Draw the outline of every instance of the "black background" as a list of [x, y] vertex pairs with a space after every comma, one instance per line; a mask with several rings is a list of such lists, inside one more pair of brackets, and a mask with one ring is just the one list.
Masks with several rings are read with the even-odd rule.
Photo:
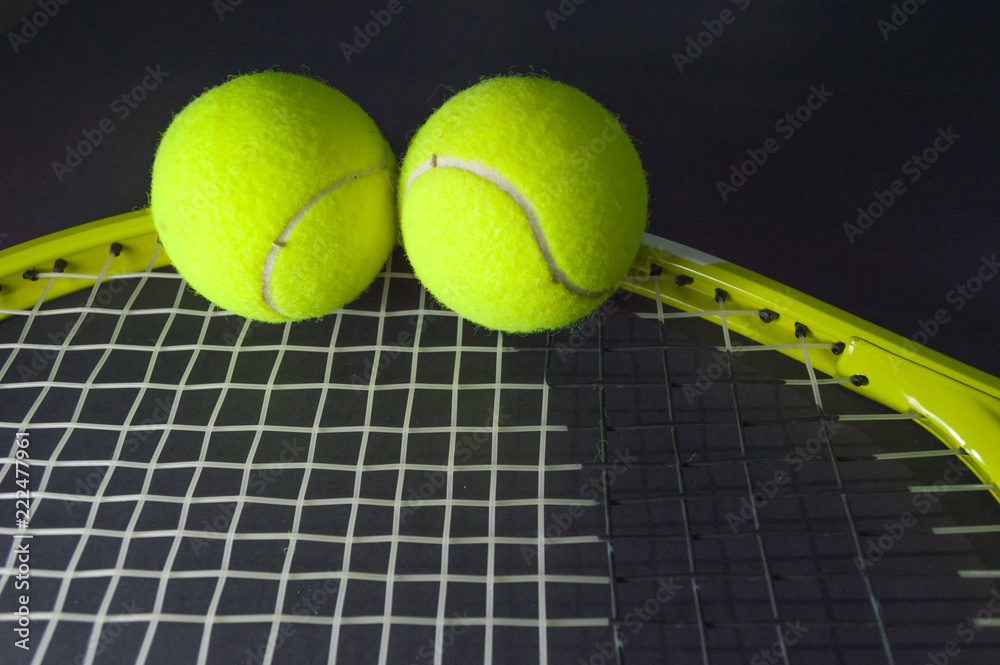
[[[452, 93], [490, 74], [537, 71], [581, 88], [620, 116], [638, 145], [651, 186], [651, 231], [743, 265], [909, 337], [942, 308], [949, 319], [930, 339], [929, 346], [997, 375], [1000, 357], [994, 346], [1000, 279], [990, 280], [971, 300], [948, 293], [975, 275], [984, 258], [1000, 254], [998, 116], [1000, 9], [995, 1], [908, 0], [897, 5], [907, 21], [894, 30], [892, 1], [814, 0], [728, 0], [668, 2], [400, 0], [400, 10], [361, 51], [346, 58], [342, 50], [390, 1], [292, 2], [185, 0], [162, 3], [41, 0], [59, 11], [34, 32], [21, 19], [39, 15], [38, 1], [10, 0], [0, 11], [0, 107], [3, 113], [0, 158], [7, 172], [0, 185], [0, 248], [145, 205], [156, 143], [173, 115], [197, 94], [233, 75], [272, 67], [322, 78], [354, 99], [373, 116], [400, 158], [414, 129]], [[715, 184], [772, 136], [780, 149], [724, 203]], [[907, 189], [871, 227], [850, 243], [843, 227], [898, 177]], [[941, 127], [962, 136], [914, 183], [901, 171], [905, 162], [931, 145]], [[805, 102], [813, 85], [834, 93], [790, 139], [775, 129], [775, 122]], [[107, 117], [114, 127], [79, 165], [58, 178], [52, 166]], [[674, 57], [727, 8], [736, 18], [680, 71]], [[117, 100], [143, 82], [148, 66], [166, 74], [124, 118]]]

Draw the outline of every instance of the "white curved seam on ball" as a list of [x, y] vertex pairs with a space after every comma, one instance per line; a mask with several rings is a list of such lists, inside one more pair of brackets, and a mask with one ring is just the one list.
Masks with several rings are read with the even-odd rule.
[[349, 183], [364, 177], [375, 174], [385, 169], [387, 165], [389, 152], [385, 149], [380, 163], [374, 166], [344, 176], [335, 181], [314, 196], [301, 208], [293, 216], [285, 226], [278, 238], [274, 240], [262, 270], [262, 297], [269, 308], [280, 316], [285, 316], [278, 308], [273, 299], [270, 283], [273, 275], [274, 267], [281, 250], [285, 247], [295, 228], [309, 212], [321, 199]]
[[599, 291], [590, 291], [575, 284], [558, 265], [554, 258], [536, 212], [530, 201], [518, 190], [516, 186], [496, 170], [479, 162], [437, 155], [433, 155], [432, 158], [418, 165], [411, 173], [404, 188], [403, 200], [414, 181], [423, 174], [435, 168], [454, 168], [466, 171], [489, 181], [513, 199], [521, 208], [525, 214], [539, 249], [548, 266], [550, 273], [555, 281], [561, 284], [574, 294], [591, 298], [604, 297], [611, 290]]

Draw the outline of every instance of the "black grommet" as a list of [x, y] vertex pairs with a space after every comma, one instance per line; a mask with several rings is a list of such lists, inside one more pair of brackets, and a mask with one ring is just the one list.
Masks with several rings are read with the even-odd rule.
[[678, 286], [685, 286], [694, 282], [693, 278], [687, 275], [678, 275], [675, 279], [675, 281]]
[[121, 244], [116, 242], [111, 245], [110, 252], [113, 255], [117, 257], [121, 254], [123, 248]]
[[658, 276], [662, 274], [662, 266], [655, 264], [651, 264], [650, 269], [650, 276]]
[[809, 333], [808, 328], [803, 324], [796, 322], [795, 325], [795, 336], [800, 339], [806, 337]]
[[869, 380], [865, 376], [861, 375], [854, 375], [849, 379], [854, 386], [859, 387], [867, 386], [869, 384]]
[[31, 269], [33, 270], [28, 270], [23, 273], [22, 278], [32, 281], [38, 281], [38, 271]]
[[715, 292], [715, 302], [723, 302], [727, 301], [729, 297], [725, 290], [716, 287]]
[[835, 355], [841, 355], [844, 351], [846, 349], [846, 345], [842, 342], [837, 342], [832, 345], [832, 353]]
[[766, 308], [759, 311], [759, 316], [761, 320], [765, 323], [771, 323], [779, 319], [779, 314], [769, 309]]
[[62, 259], [58, 259], [54, 265], [53, 272], [60, 273], [64, 272], [67, 265], [66, 261]]

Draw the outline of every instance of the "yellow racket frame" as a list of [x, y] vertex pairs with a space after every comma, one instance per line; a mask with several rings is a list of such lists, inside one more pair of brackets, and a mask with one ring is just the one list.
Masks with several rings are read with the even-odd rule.
[[[711, 312], [718, 309], [719, 289], [725, 293], [725, 310], [771, 311], [769, 323], [756, 315], [726, 316], [729, 328], [763, 345], [793, 345], [800, 340], [830, 345], [826, 348], [808, 348], [809, 360], [816, 369], [834, 378], [866, 376], [866, 385], [843, 384], [896, 412], [923, 416], [916, 421], [951, 448], [964, 450], [963, 459], [1000, 502], [996, 479], [1000, 478], [1000, 379], [969, 366], [753, 272], [682, 245], [647, 235], [624, 288], [689, 312]], [[157, 236], [148, 210], [143, 209], [69, 229], [0, 251], [0, 318], [36, 307], [47, 286], [46, 301], [92, 285], [91, 279], [30, 280], [24, 277], [25, 272], [52, 273], [57, 259], [65, 260], [64, 274], [97, 274], [106, 263], [113, 242], [122, 246], [105, 279], [109, 280], [146, 270], [157, 247]], [[157, 268], [171, 264], [162, 246], [152, 267]], [[792, 358], [803, 361], [801, 346], [779, 350]], [[703, 314], [705, 319], [721, 324], [721, 314]]]
[[[648, 236], [633, 265], [633, 279], [621, 286], [652, 299], [658, 294], [664, 303], [688, 312], [708, 312], [719, 309], [717, 288], [726, 292], [726, 310], [769, 310], [778, 316], [768, 323], [759, 316], [727, 316], [727, 327], [763, 345], [784, 345], [796, 343], [800, 323], [806, 334], [802, 341], [829, 344], [827, 348], [808, 348], [811, 365], [834, 379], [863, 375], [867, 380], [867, 385], [842, 384], [899, 413], [923, 416], [916, 420], [950, 448], [966, 452], [961, 457], [1000, 502], [1000, 490], [995, 483], [1000, 476], [1000, 383], [999, 379], [754, 272], [678, 244]], [[781, 352], [802, 362], [802, 348], [782, 348]], [[663, 271], [655, 282], [646, 278], [657, 265]], [[721, 324], [720, 314], [701, 317]], [[668, 277], [687, 276], [681, 283]]]

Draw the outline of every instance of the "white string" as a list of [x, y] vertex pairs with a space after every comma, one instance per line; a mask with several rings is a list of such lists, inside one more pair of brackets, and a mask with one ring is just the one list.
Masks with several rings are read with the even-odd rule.
[[[276, 644], [276, 634], [280, 627], [282, 611], [289, 581], [298, 577], [291, 572], [291, 567], [299, 537], [302, 513], [306, 503], [306, 495], [312, 471], [316, 468], [315, 455], [318, 442], [318, 431], [328, 394], [328, 385], [323, 386], [314, 419], [313, 433], [310, 437], [307, 459], [303, 465], [303, 476], [299, 489], [292, 526], [288, 535], [289, 543], [280, 577], [278, 590], [268, 644]], [[325, 368], [325, 375], [330, 376], [337, 341], [343, 318], [339, 312], [336, 317], [329, 345]], [[268, 648], [262, 665], [271, 665], [275, 650]], [[329, 580], [329, 575], [324, 573], [320, 579]]]
[[[246, 468], [253, 470], [264, 470], [270, 468], [271, 463], [254, 463], [248, 465], [234, 462], [208, 461], [199, 466], [196, 460], [159, 463], [158, 469], [191, 469], [202, 466], [207, 469], [234, 470], [241, 471]], [[415, 471], [443, 472], [448, 469], [447, 465], [414, 462], [408, 465], [394, 462], [364, 465], [360, 466], [363, 471], [392, 471], [401, 469]], [[354, 472], [357, 466], [316, 461], [310, 465], [307, 461], [297, 462], [282, 462], [282, 469], [305, 469]], [[473, 464], [463, 465], [463, 471], [511, 471], [533, 473], [537, 472], [538, 466], [508, 463], [498, 463], [495, 467], [490, 464]], [[111, 460], [40, 460], [32, 466], [59, 468], [88, 468], [94, 466], [96, 461], [109, 465]], [[72, 499], [82, 502], [92, 501], [93, 497], [55, 492], [40, 491], [32, 492], [33, 496], [63, 500]], [[583, 467], [578, 463], [545, 464], [545, 471], [578, 471]], [[277, 497], [258, 497], [254, 501], [291, 506], [299, 505], [297, 500]], [[221, 497], [235, 502], [239, 495], [227, 495], [222, 494], [209, 497], [194, 497], [190, 503], [217, 503]], [[350, 500], [345, 498], [333, 497], [325, 499], [306, 499], [306, 505], [336, 505]], [[146, 463], [119, 459], [114, 461], [115, 467], [145, 470], [150, 466]], [[575, 499], [551, 498], [546, 501], [551, 505], [591, 505]], [[108, 502], [135, 500], [141, 494], [115, 494], [101, 499]], [[171, 502], [182, 502], [183, 498], [170, 495], [148, 494], [160, 501]], [[524, 499], [494, 500], [499, 505], [519, 505]], [[371, 501], [373, 505], [394, 505], [394, 501], [363, 498], [362, 501]], [[489, 500], [468, 499], [470, 505], [490, 505]], [[849, 418], [859, 420], [882, 420], [874, 413], [872, 417], [860, 416]], [[14, 457], [2, 457], [0, 462], [14, 462]], [[906, 418], [888, 418], [887, 420], [908, 420], [917, 419], [911, 416]], [[131, 427], [128, 431], [133, 432], [144, 431], [139, 427]], [[549, 428], [549, 431], [565, 431], [565, 428]], [[0, 534], [9, 527], [0, 526]], [[401, 505], [407, 505], [407, 501], [401, 499]]]
[[537, 518], [538, 541], [537, 562], [538, 584], [539, 654], [539, 665], [546, 665], [548, 661], [547, 625], [556, 625], [555, 622], [549, 624], [547, 614], [546, 573], [546, 547], [549, 543], [545, 539], [545, 531], [546, 479], [544, 469], [547, 456], [547, 441], [546, 434], [548, 418], [549, 394], [548, 381], [543, 380], [541, 418], [539, 431], [538, 470], [538, 498]]
[[809, 354], [808, 348], [803, 344], [801, 345], [802, 351], [803, 359], [812, 389], [813, 397], [819, 413], [822, 413], [823, 407], [819, 389], [819, 384]]
[[[299, 433], [307, 435], [313, 431], [311, 427], [301, 426], [281, 426], [267, 425], [260, 427], [249, 425], [217, 425], [211, 429], [212, 432], [280, 432]], [[403, 431], [401, 427], [383, 426], [342, 425], [318, 428], [318, 433], [352, 433], [367, 432], [393, 434], [399, 434]], [[120, 431], [120, 426], [100, 423], [79, 423], [75, 426], [80, 430], [115, 432]], [[445, 426], [422, 426], [410, 428], [410, 433], [430, 434], [435, 433], [450, 433], [452, 428]], [[170, 430], [198, 433], [205, 433], [210, 429], [206, 425], [175, 424]], [[45, 430], [62, 429], [75, 423], [61, 422], [32, 423], [33, 430]], [[538, 431], [536, 426], [511, 425], [499, 428], [501, 432], [534, 432]], [[455, 431], [462, 433], [487, 433], [491, 431], [490, 427], [468, 426], [457, 427]], [[546, 429], [551, 432], [566, 431], [565, 426], [551, 426]], [[17, 427], [17, 423], [0, 422], [0, 426]], [[157, 426], [136, 429], [144, 430], [157, 429]], [[80, 388], [81, 384], [74, 384], [70, 387]]]
[[[48, 502], [71, 501], [88, 513], [84, 524], [44, 530], [45, 535], [79, 538], [65, 568], [32, 568], [32, 577], [53, 581], [59, 591], [50, 611], [32, 611], [33, 620], [48, 623], [34, 653], [39, 663], [54, 644], [59, 623], [86, 623], [90, 639], [80, 663], [91, 665], [97, 658], [98, 638], [111, 623], [147, 623], [136, 664], [145, 663], [166, 622], [188, 625], [199, 629], [198, 660], [207, 664], [217, 626], [267, 623], [271, 646], [283, 622], [332, 628], [329, 661], [336, 661], [343, 627], [370, 626], [380, 628], [379, 664], [389, 665], [395, 630], [404, 625], [432, 629], [435, 637], [435, 663], [441, 663], [445, 632], [451, 627], [476, 626], [484, 629], [483, 663], [492, 663], [497, 628], [512, 627], [538, 630], [540, 663], [547, 663], [550, 629], [607, 627], [607, 617], [549, 618], [546, 590], [550, 584], [608, 585], [608, 576], [549, 573], [544, 555], [548, 546], [584, 546], [604, 542], [596, 535], [544, 537], [545, 511], [554, 506], [594, 506], [593, 502], [577, 498], [545, 498], [546, 473], [580, 473], [581, 464], [546, 464], [548, 434], [567, 431], [567, 427], [548, 424], [549, 390], [547, 383], [503, 383], [503, 354], [512, 350], [500, 334], [489, 347], [463, 343], [462, 321], [450, 313], [440, 312], [441, 319], [457, 326], [456, 343], [424, 346], [421, 332], [427, 307], [423, 291], [418, 308], [388, 309], [390, 275], [412, 280], [412, 275], [386, 268], [380, 311], [350, 310], [350, 316], [379, 318], [376, 344], [337, 347], [342, 315], [337, 316], [331, 344], [314, 346], [291, 343], [288, 325], [281, 343], [245, 346], [249, 326], [244, 326], [234, 346], [204, 343], [211, 324], [228, 314], [180, 307], [186, 291], [183, 280], [169, 273], [135, 273], [140, 283], [121, 310], [93, 305], [112, 259], [108, 259], [84, 307], [41, 309], [42, 297], [30, 312], [18, 312], [19, 343], [0, 345], [12, 351], [0, 369], [0, 380], [13, 369], [17, 351], [57, 351], [46, 380], [0, 385], [0, 390], [37, 389], [40, 393], [23, 421], [0, 422], [0, 427], [49, 431], [61, 436], [53, 452], [31, 463], [42, 474], [38, 489], [32, 491], [36, 509]], [[149, 391], [166, 390], [195, 399], [221, 391], [208, 425], [176, 423], [179, 400], [175, 401], [165, 424], [131, 425], [127, 430], [161, 434], [149, 463], [122, 459], [126, 433], [121, 425], [79, 422], [86, 399], [106, 390], [137, 390], [125, 421], [130, 425]], [[282, 356], [290, 350], [324, 354], [325, 376], [330, 376], [336, 353], [359, 352], [375, 354], [362, 425], [320, 426], [324, 403], [340, 390], [358, 390], [356, 384], [329, 381], [288, 385], [274, 383]], [[247, 492], [250, 475], [270, 465], [253, 461], [263, 434], [276, 432], [309, 436], [309, 458], [281, 465], [286, 471], [299, 470], [303, 475], [295, 498], [252, 496]], [[414, 505], [403, 494], [407, 471], [447, 474], [446, 497], [422, 499], [418, 506], [445, 508], [444, 532], [437, 537], [400, 534], [402, 511]], [[332, 617], [286, 613], [284, 607], [291, 583], [328, 581], [333, 576], [340, 581], [336, 614]], [[270, 398], [289, 390], [315, 389], [322, 394], [311, 426], [278, 426], [265, 424]], [[274, 582], [278, 589], [272, 612], [218, 614], [226, 584], [236, 580]], [[232, 555], [237, 543], [270, 543], [287, 540], [288, 548], [280, 570], [256, 571], [233, 568]], [[215, 589], [208, 612], [202, 614], [166, 612], [169, 584], [179, 580], [199, 580]], [[533, 584], [538, 590], [538, 617], [496, 617], [496, 584]], [[806, 343], [753, 347], [732, 346], [726, 318], [750, 313], [721, 310], [725, 347], [730, 352], [801, 348], [810, 378], [784, 381], [790, 385], [811, 385], [819, 409], [819, 386], [849, 379], [817, 379], [807, 349], [830, 349], [830, 344]], [[257, 424], [215, 425], [227, 393], [238, 389], [263, 393], [263, 406]], [[501, 425], [500, 396], [507, 389], [528, 391], [542, 398], [539, 425]], [[240, 533], [237, 526], [241, 512], [253, 506], [290, 507], [295, 513], [287, 531]], [[304, 543], [344, 547], [344, 562], [339, 571], [292, 572], [296, 549]], [[403, 582], [438, 585], [437, 612], [432, 616], [404, 616], [393, 611]], [[411, 427], [415, 393], [422, 391], [447, 391], [451, 398], [450, 424]], [[315, 461], [317, 436], [326, 434], [361, 433], [362, 445], [355, 464]], [[351, 521], [345, 534], [299, 533], [306, 509], [351, 505]], [[55, 472], [97, 466], [108, 469], [92, 497], [50, 490]], [[535, 432], [539, 441], [538, 464], [501, 464], [498, 450], [502, 433]], [[173, 570], [183, 542], [194, 537], [221, 544], [223, 563], [194, 570]], [[487, 598], [483, 616], [447, 617], [449, 583], [483, 585]], [[482, 426], [458, 425], [458, 399], [466, 390], [493, 390], [493, 422]], [[144, 380], [97, 384], [98, 374], [113, 362], [113, 350], [148, 355]], [[250, 451], [243, 463], [208, 460], [206, 453], [212, 434], [254, 432]], [[103, 459], [63, 459], [73, 432], [114, 433], [114, 452]], [[387, 595], [381, 613], [347, 616], [346, 586], [357, 581], [381, 584]], [[355, 473], [354, 495], [306, 499], [310, 474], [329, 471]], [[496, 536], [497, 515], [501, 509], [528, 506], [537, 511], [538, 533], [523, 537]], [[519, 575], [496, 575], [496, 546], [538, 547], [537, 570]], [[415, 463], [406, 459], [411, 436], [445, 433], [450, 437], [447, 463]], [[373, 401], [380, 390], [407, 390], [406, 414], [402, 426], [373, 425]], [[59, 388], [81, 391], [72, 416], [63, 422], [31, 423], [45, 398]], [[112, 604], [123, 583], [142, 579], [156, 584], [156, 602], [136, 613], [124, 613]], [[153, 313], [168, 317], [153, 346], [119, 343], [125, 321]], [[237, 504], [228, 530], [217, 533], [187, 527], [189, 512], [197, 506]], [[268, 383], [232, 382], [237, 355], [276, 352]], [[456, 365], [450, 383], [417, 382], [417, 353], [452, 353]], [[161, 570], [128, 568], [130, 554], [143, 540], [170, 538], [171, 550]], [[172, 307], [135, 310], [143, 285], [166, 274], [179, 286]], [[27, 343], [29, 326], [42, 325], [49, 316], [79, 316], [62, 345]], [[351, 547], [364, 544], [389, 544], [389, 565], [385, 573], [351, 571]], [[232, 354], [225, 381], [189, 385], [196, 361], [211, 350]], [[72, 583], [85, 580], [110, 580], [97, 608], [91, 612], [69, 611], [67, 604]], [[491, 462], [456, 465], [457, 437], [462, 433], [490, 435], [492, 441]], [[442, 554], [440, 572], [407, 574], [401, 545], [440, 546]], [[498, 473], [538, 473], [537, 497], [498, 500]], [[93, 314], [118, 316], [109, 343], [73, 344], [84, 317]], [[495, 353], [495, 380], [472, 384], [459, 382], [463, 354]], [[214, 470], [242, 472], [239, 493], [193, 496], [200, 477]], [[456, 574], [448, 571], [451, 546], [486, 546], [485, 572]], [[453, 535], [452, 512], [461, 506], [485, 510], [489, 515], [487, 534], [480, 536]], [[372, 434], [399, 435], [401, 442], [399, 462], [365, 463], [365, 448]], [[115, 560], [101, 569], [79, 569], [88, 542], [109, 537], [121, 541]], [[361, 498], [361, 478], [370, 471], [394, 471], [398, 474], [393, 499]], [[488, 499], [455, 499], [455, 471], [490, 473]], [[178, 351], [192, 353], [181, 380], [177, 385], [151, 382], [156, 361]], [[408, 382], [378, 383], [379, 358], [389, 353], [413, 353]], [[359, 508], [384, 507], [394, 511], [391, 534], [361, 535], [357, 519]], [[177, 528], [135, 531], [143, 511], [160, 504], [181, 508]], [[186, 433], [203, 437], [197, 459], [162, 462], [171, 436]], [[76, 352], [102, 353], [85, 381], [56, 380], [59, 371]], [[169, 328], [180, 316], [201, 316], [199, 340], [187, 345], [165, 345]], [[152, 493], [154, 473], [187, 470], [194, 472], [183, 496]], [[418, 325], [413, 346], [385, 344], [386, 325], [401, 316], [417, 316]], [[145, 479], [139, 492], [107, 495], [113, 469], [142, 471]], [[96, 528], [96, 518], [101, 507], [135, 503], [125, 528]], [[849, 414], [838, 417], [843, 421], [907, 420], [920, 418], [920, 414]], [[906, 451], [881, 457], [934, 456], [955, 451]], [[0, 592], [16, 570], [10, 556], [0, 574]], [[968, 484], [952, 486], [952, 491], [982, 491], [993, 486]], [[13, 453], [1, 461], [0, 481], [12, 469]], [[267, 647], [263, 665], [273, 664], [274, 646]], [[10, 525], [0, 525], [0, 536], [18, 532]], [[52, 273], [44, 290], [48, 294], [58, 273]]]
[[[56, 616], [62, 611], [69, 591], [70, 581], [84, 551], [84, 547], [90, 536], [89, 531], [93, 526], [98, 512], [91, 507], [79, 546], [75, 548], [67, 566], [66, 577], [61, 580], [54, 605]], [[91, 374], [91, 380], [85, 385], [68, 424], [53, 453], [53, 457], [58, 457], [66, 445], [73, 429], [73, 424], [77, 422], [88, 392], [88, 388], [96, 374], [96, 369]], [[50, 377], [57, 375], [64, 358], [67, 347], [81, 328], [86, 317], [80, 314], [59, 349], [52, 363]], [[53, 637], [58, 619], [48, 623], [38, 645], [38, 659], [43, 658]], [[29, 423], [49, 393], [48, 389], [43, 389], [25, 418], [25, 424]], [[52, 467], [48, 467], [44, 472], [40, 489], [44, 490], [50, 480]], [[96, 281], [87, 301], [87, 307], [91, 306], [97, 294], [100, 281]], [[109, 253], [100, 273], [101, 277], [107, 273], [114, 256]], [[46, 287], [43, 299], [56, 278], [54, 277]], [[38, 309], [43, 301], [40, 298], [33, 309]], [[33, 511], [38, 511], [37, 496]], [[106, 474], [102, 486], [107, 484], [108, 479]], [[10, 556], [15, 556], [13, 547]]]
[[[100, 627], [106, 625], [109, 609], [122, 576], [113, 572], [92, 628], [87, 650], [83, 661], [84, 665], [91, 665], [96, 657], [99, 643]], [[124, 534], [114, 570], [118, 571], [124, 569], [136, 524], [144, 508], [152, 477], [152, 467], [146, 465], [146, 473], [141, 500], [137, 500]], [[147, 282], [147, 278], [154, 265], [159, 249], [159, 244], [147, 268], [123, 309], [111, 339], [113, 343], [119, 338], [121, 328]], [[127, 430], [123, 427], [117, 439], [115, 451], [109, 463], [109, 472], [105, 474], [100, 487], [95, 492], [94, 503], [100, 503], [111, 476], [110, 467], [119, 465], [121, 453], [125, 443]], [[157, 358], [175, 316], [171, 314], [154, 345], [147, 364], [144, 379], [148, 382], [153, 373]], [[136, 395], [129, 413], [125, 421], [132, 424], [135, 420], [139, 407], [148, 391], [148, 386], [144, 385]], [[106, 352], [92, 376], [96, 377], [110, 354]], [[175, 298], [175, 305], [179, 305], [183, 294], [183, 289], [178, 289]]]
[[443, 640], [444, 630], [447, 620], [445, 616], [448, 584], [445, 580], [448, 573], [451, 537], [452, 510], [455, 504], [454, 497], [454, 465], [457, 442], [458, 398], [458, 386], [460, 382], [463, 330], [463, 321], [459, 318], [456, 323], [456, 345], [458, 349], [455, 354], [454, 359], [450, 421], [451, 425], [449, 434], [448, 467], [446, 474], [446, 497], [444, 507], [441, 564], [441, 580], [439, 584], [438, 600], [435, 625], [434, 642], [433, 665], [442, 665], [443, 655]]
[[[166, 575], [157, 570], [121, 568], [98, 568], [75, 571], [72, 579], [94, 579], [106, 577], [111, 574], [119, 574], [123, 577], [159, 580], [215, 579], [218, 573], [214, 570], [190, 570], [172, 571]], [[330, 571], [293, 573], [241, 570], [231, 570], [228, 577], [235, 579], [270, 581], [316, 581], [329, 579]], [[348, 580], [387, 583], [391, 578], [396, 582], [419, 582], [436, 584], [442, 580], [440, 573], [412, 573], [406, 574], [372, 573], [352, 571], [338, 576]], [[476, 584], [505, 584], [524, 583], [533, 584], [539, 582], [538, 574], [485, 575], [450, 573], [443, 578], [446, 582]], [[607, 576], [591, 575], [547, 574], [544, 581], [572, 584], [607, 585]], [[552, 545], [579, 545], [601, 543], [599, 536], [582, 536], [551, 538], [546, 541]], [[259, 532], [236, 537], [235, 541], [262, 542], [274, 540], [288, 540], [288, 532], [272, 533]], [[68, 579], [65, 570], [39, 569], [32, 568], [32, 577], [51, 579]], [[495, 543], [510, 545], [536, 545], [537, 538], [497, 537]], [[444, 540], [420, 538], [412, 539], [402, 537], [399, 543], [442, 545]], [[486, 538], [453, 538], [449, 541], [455, 545], [488, 544]], [[123, 532], [95, 529], [91, 536], [120, 537]], [[154, 532], [149, 538], [161, 538], [179, 535], [175, 530]], [[360, 537], [355, 539], [355, 543], [385, 542], [384, 536], [378, 541]], [[297, 619], [298, 615], [283, 615], [279, 612], [275, 615], [284, 621]], [[212, 622], [218, 623], [235, 614], [213, 616]], [[313, 540], [300, 534], [295, 538], [302, 542], [331, 542]], [[180, 532], [187, 537], [201, 537], [201, 532]], [[53, 534], [47, 528], [46, 535], [68, 535], [57, 532]], [[974, 486], [980, 490], [992, 487]], [[345, 543], [342, 536], [339, 543]], [[204, 615], [198, 615], [204, 621]]]
[[[248, 466], [243, 472], [240, 495], [228, 529], [222, 561], [213, 596], [206, 614], [206, 622], [199, 653], [198, 665], [205, 665], [208, 661], [208, 653], [211, 636], [211, 622], [218, 610], [218, 606], [228, 578], [234, 538], [246, 500], [251, 471]], [[271, 399], [271, 387], [274, 383], [285, 352], [281, 349], [276, 356], [271, 371], [260, 410], [258, 425], [263, 425], [266, 421]], [[236, 366], [242, 338], [234, 348], [226, 379], [229, 384]], [[256, 454], [261, 440], [262, 432], [258, 431], [250, 447], [247, 458], [248, 462], [256, 458]], [[286, 323], [283, 327], [282, 347], [287, 342], [291, 326]], [[219, 396], [217, 408], [225, 402], [225, 393]], [[245, 335], [250, 323], [246, 323], [241, 332], [241, 338]], [[203, 445], [207, 449], [210, 439], [206, 438]], [[290, 563], [286, 554], [284, 566]]]
[[[367, 395], [360, 448], [358, 454], [353, 491], [353, 500], [349, 519], [342, 563], [339, 574], [341, 578], [337, 593], [337, 599], [331, 629], [332, 633], [328, 657], [328, 663], [336, 664], [340, 642], [340, 626], [345, 623], [344, 609], [353, 545], [358, 541], [355, 536], [358, 508], [361, 503], [360, 499], [363, 476], [362, 468], [366, 457], [368, 443], [373, 429], [372, 425], [373, 403], [375, 392], [372, 388], [376, 385], [382, 349], [376, 345]], [[387, 277], [383, 282], [379, 319], [376, 340], [384, 340], [387, 305], [391, 279]]]
[[[605, 617], [548, 618], [544, 622], [536, 618], [510, 617], [495, 617], [491, 625], [495, 627], [512, 627], [532, 629], [565, 628], [607, 627], [609, 620]], [[200, 626], [205, 624], [205, 615], [153, 612], [135, 612], [124, 614], [109, 614], [107, 618], [115, 623], [129, 624], [155, 621], [159, 623], [180, 623]], [[273, 614], [226, 614], [213, 617], [211, 626], [268, 623], [275, 618]], [[92, 613], [74, 612], [32, 611], [32, 619], [42, 621], [54, 621], [91, 623], [95, 618]], [[327, 616], [311, 616], [296, 614], [278, 616], [280, 623], [293, 622], [297, 624], [330, 627], [331, 618]], [[384, 619], [382, 614], [344, 616], [337, 626], [380, 626]], [[397, 626], [416, 626], [431, 627], [437, 624], [435, 617], [396, 616], [393, 624]], [[490, 627], [486, 617], [470, 617], [445, 618], [444, 623], [445, 627], [458, 626]], [[137, 665], [145, 662], [147, 654], [136, 660]], [[606, 578], [599, 582], [605, 586], [608, 582]]]
[[413, 467], [407, 462], [410, 426], [417, 383], [418, 353], [420, 347], [424, 321], [423, 313], [426, 300], [426, 289], [420, 288], [420, 313], [417, 318], [411, 357], [410, 378], [403, 421], [396, 489], [393, 510], [393, 521], [389, 560], [387, 569], [390, 573], [387, 582], [384, 609], [384, 619], [380, 641], [378, 661], [379, 665], [387, 665], [393, 614], [394, 584], [404, 576], [395, 574], [399, 545], [401, 541], [399, 529], [402, 516], [403, 495], [405, 484], [406, 470]]
[[487, 524], [489, 543], [487, 553], [487, 579], [492, 581], [486, 584], [486, 617], [489, 624], [484, 635], [484, 665], [492, 664], [494, 633], [492, 626], [494, 617], [495, 587], [492, 582], [495, 578], [496, 549], [495, 545], [496, 531], [497, 489], [497, 476], [499, 464], [499, 425], [501, 417], [501, 397], [503, 354], [503, 333], [497, 333], [495, 379], [492, 432], [491, 439], [491, 458], [488, 525]]
[[[153, 604], [152, 617], [144, 635], [137, 660], [137, 665], [145, 663], [152, 646], [159, 622], [167, 619], [163, 612], [163, 607], [169, 576], [183, 539], [176, 535], [173, 540], [157, 585], [157, 593]], [[181, 400], [200, 353], [197, 348], [193, 353], [175, 389], [175, 398], [164, 426], [164, 434], [159, 443], [150, 462], [150, 469], [155, 469], [160, 456], [163, 452], [169, 439]], [[177, 527], [181, 528], [187, 523], [189, 511], [193, 503], [193, 494], [204, 467], [210, 427], [204, 433], [198, 460], [181, 504]], [[197, 342], [203, 342], [207, 334], [212, 318], [211, 314], [214, 309], [214, 304], [208, 308], [202, 320]], [[210, 425], [216, 419], [223, 400], [221, 395], [210, 417]], [[241, 343], [246, 330], [245, 326], [236, 344]], [[147, 475], [146, 484], [150, 481]], [[182, 282], [181, 289], [185, 288]]]

